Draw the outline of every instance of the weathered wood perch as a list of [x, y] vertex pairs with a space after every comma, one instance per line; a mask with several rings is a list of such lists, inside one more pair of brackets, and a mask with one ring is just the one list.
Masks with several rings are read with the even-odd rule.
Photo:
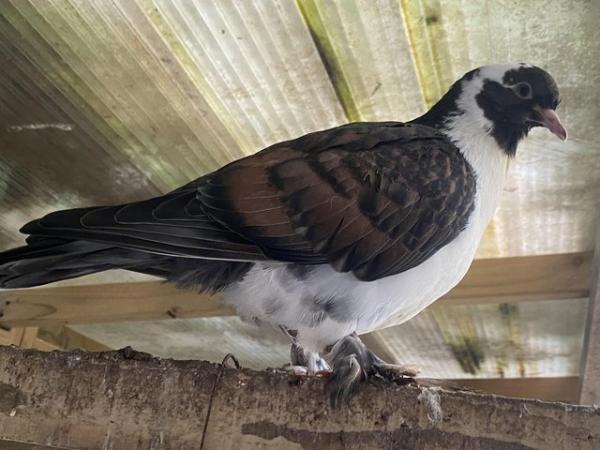
[[323, 396], [323, 379], [298, 380], [280, 371], [259, 372], [226, 368], [208, 362], [163, 360], [129, 350], [102, 353], [58, 352], [47, 353], [0, 346], [0, 449], [52, 449], [199, 449], [204, 435], [204, 449], [403, 449], [526, 449], [600, 449], [600, 408], [499, 397], [433, 387], [392, 385], [381, 382], [366, 385], [347, 407], [332, 412]]

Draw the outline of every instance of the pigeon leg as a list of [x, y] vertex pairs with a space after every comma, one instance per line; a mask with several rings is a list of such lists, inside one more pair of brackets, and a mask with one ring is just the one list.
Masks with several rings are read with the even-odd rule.
[[378, 377], [390, 381], [406, 380], [415, 376], [419, 372], [412, 367], [389, 364], [382, 360], [365, 346], [356, 333], [340, 339], [325, 357], [332, 363], [333, 373], [326, 386], [326, 391], [329, 396], [332, 407], [337, 407], [343, 402], [347, 401], [356, 390], [361, 382], [373, 377]]

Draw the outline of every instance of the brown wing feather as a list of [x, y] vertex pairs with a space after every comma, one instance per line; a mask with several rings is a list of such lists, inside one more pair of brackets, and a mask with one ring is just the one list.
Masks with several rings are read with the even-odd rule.
[[254, 155], [237, 161], [162, 197], [121, 206], [80, 209], [56, 212], [26, 225], [22, 231], [33, 235], [96, 241], [143, 251], [183, 257], [251, 261], [270, 259], [306, 264], [331, 264], [337, 271], [352, 272], [361, 280], [372, 280], [404, 271], [419, 264], [459, 234], [466, 225], [473, 206], [475, 183], [473, 171], [457, 149], [441, 134], [428, 126], [393, 123], [358, 123], [310, 134], [295, 140], [277, 144]]
[[[328, 262], [338, 271], [351, 271], [361, 280], [372, 280], [407, 270], [419, 264], [459, 234], [466, 225], [473, 206], [475, 191], [475, 178], [472, 169], [456, 148], [443, 135], [428, 127], [395, 123], [359, 123], [311, 134], [290, 142], [278, 144], [254, 156], [234, 163], [212, 175], [208, 183], [200, 187], [198, 198], [207, 214], [261, 247], [264, 253], [274, 259], [309, 264]], [[218, 205], [213, 202], [214, 198], [220, 199]]]

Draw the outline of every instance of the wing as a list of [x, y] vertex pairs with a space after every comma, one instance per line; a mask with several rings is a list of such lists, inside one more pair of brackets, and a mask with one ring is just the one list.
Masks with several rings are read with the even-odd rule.
[[373, 280], [410, 269], [426, 259], [459, 234], [466, 225], [474, 204], [475, 178], [472, 170], [456, 148], [442, 135], [427, 126], [393, 123], [356, 123], [307, 135], [295, 140], [277, 144], [254, 155], [234, 162], [167, 195], [141, 202], [118, 206], [59, 211], [27, 224], [21, 231], [36, 236], [48, 236], [96, 241], [149, 252], [185, 257], [246, 261], [275, 260], [306, 264], [328, 263], [341, 272], [351, 271], [361, 280]]
[[56, 237], [71, 240], [88, 240], [151, 253], [192, 258], [217, 259], [235, 261], [255, 261], [267, 259], [259, 247], [218, 223], [203, 212], [197, 199], [196, 183], [163, 196], [140, 202], [116, 206], [81, 208], [54, 212], [42, 218], [26, 224], [20, 231], [29, 235], [28, 242], [35, 241], [37, 237]]
[[369, 281], [405, 271], [421, 263], [457, 236], [465, 227], [474, 207], [475, 179], [473, 170], [454, 145], [434, 129], [425, 126], [397, 123], [356, 123], [323, 132], [308, 135], [296, 140], [269, 148], [251, 158], [238, 161], [213, 174], [199, 189], [198, 199], [207, 213], [222, 224], [260, 246], [264, 253], [273, 259], [306, 264], [330, 263], [339, 272], [351, 271], [359, 279]]

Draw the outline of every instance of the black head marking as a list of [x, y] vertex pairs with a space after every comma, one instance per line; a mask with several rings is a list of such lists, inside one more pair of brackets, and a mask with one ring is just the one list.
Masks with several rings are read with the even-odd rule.
[[[485, 116], [492, 124], [491, 129], [485, 131], [490, 132], [500, 147], [510, 156], [515, 156], [517, 146], [520, 140], [526, 137], [531, 128], [540, 125], [531, 119], [535, 106], [546, 109], [556, 109], [560, 101], [557, 85], [551, 76], [545, 71], [537, 67], [521, 64], [505, 72], [500, 79], [494, 79], [484, 78], [481, 91], [476, 96], [475, 100]], [[462, 78], [452, 85], [447, 94], [424, 115], [412, 122], [440, 129], [445, 127], [448, 119], [465, 113], [457, 104], [463, 93], [464, 84], [471, 82], [477, 75], [486, 74], [484, 67], [467, 72]]]
[[510, 86], [518, 86], [522, 83], [527, 83], [532, 89], [531, 98], [535, 100], [540, 107], [556, 109], [560, 101], [560, 95], [555, 80], [545, 71], [537, 67], [525, 66], [519, 68], [507, 71], [502, 80], [503, 84]]
[[557, 85], [551, 76], [545, 71], [537, 67], [521, 65], [506, 72], [501, 80], [484, 79], [482, 89], [476, 97], [476, 102], [483, 112], [485, 117], [492, 122], [491, 134], [503, 150], [511, 157], [515, 155], [517, 146], [520, 140], [526, 137], [531, 128], [540, 125], [530, 120], [536, 107], [556, 109], [560, 101]]

